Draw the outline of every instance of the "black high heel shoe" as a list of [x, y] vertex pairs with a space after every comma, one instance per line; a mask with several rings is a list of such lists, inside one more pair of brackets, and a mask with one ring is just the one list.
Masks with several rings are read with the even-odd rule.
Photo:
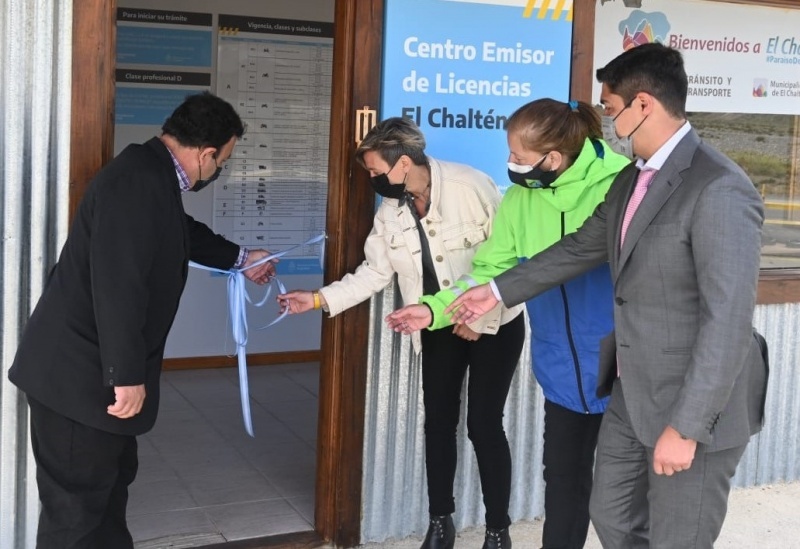
[[483, 549], [512, 549], [512, 544], [508, 528], [498, 530], [489, 528], [487, 527], [485, 536], [485, 540], [483, 545]]
[[431, 516], [428, 530], [424, 541], [420, 549], [453, 549], [455, 540], [455, 529], [451, 515], [443, 516]]

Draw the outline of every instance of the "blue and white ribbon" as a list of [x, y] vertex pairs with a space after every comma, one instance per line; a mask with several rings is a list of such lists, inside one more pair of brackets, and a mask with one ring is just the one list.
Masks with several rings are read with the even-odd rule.
[[[190, 261], [189, 266], [226, 275], [228, 279], [227, 283], [229, 315], [231, 322], [232, 337], [237, 347], [238, 367], [241, 403], [244, 424], [246, 431], [250, 436], [254, 437], [250, 407], [249, 390], [246, 357], [246, 346], [248, 338], [248, 326], [246, 308], [246, 302], [258, 308], [263, 306], [271, 294], [272, 286], [268, 286], [264, 296], [260, 301], [254, 303], [246, 289], [244, 272], [248, 270], [281, 257], [299, 247], [311, 244], [320, 243], [320, 267], [324, 267], [324, 242], [327, 235], [323, 233], [301, 244], [296, 245], [278, 253], [274, 253], [246, 267], [227, 270], [210, 267]], [[284, 312], [268, 324], [256, 329], [265, 329], [284, 319], [289, 312], [287, 308]], [[276, 276], [273, 280], [277, 285], [280, 293], [287, 292], [284, 286]]]

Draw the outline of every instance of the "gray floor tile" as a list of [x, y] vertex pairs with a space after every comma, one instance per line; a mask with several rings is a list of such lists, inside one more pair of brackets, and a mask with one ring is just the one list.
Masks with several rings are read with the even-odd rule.
[[305, 388], [314, 395], [318, 397], [319, 379], [319, 365], [316, 363], [306, 363], [308, 364], [298, 365], [294, 368], [286, 369], [286, 375], [291, 379]]
[[309, 530], [313, 529], [312, 525], [291, 506], [284, 500], [273, 500], [273, 501], [226, 505], [205, 508], [207, 515], [215, 524], [224, 537], [229, 541], [271, 535]]
[[146, 436], [160, 454], [209, 451], [214, 448], [227, 446], [225, 438], [196, 412], [187, 417], [180, 420], [166, 420], [157, 428]]
[[267, 448], [262, 448], [255, 452], [245, 453], [245, 457], [252, 466], [263, 473], [267, 474], [285, 471], [315, 471], [316, 457], [315, 450], [306, 442], [298, 440], [291, 444], [278, 445]]
[[226, 543], [225, 539], [221, 534], [215, 533], [200, 533], [198, 534], [170, 534], [166, 536], [135, 542], [134, 543], [134, 549], [185, 549]]
[[196, 535], [203, 534], [217, 537], [221, 536], [217, 527], [201, 509], [153, 513], [131, 517], [127, 517], [129, 528], [138, 547], [143, 546], [145, 541], [184, 535]]
[[137, 475], [137, 479], [146, 479], [147, 482], [156, 481], [174, 480], [178, 478], [176, 471], [171, 465], [156, 455], [148, 456], [144, 456], [139, 454], [139, 466]]
[[251, 378], [249, 386], [251, 397], [264, 404], [279, 403], [297, 400], [307, 400], [316, 396], [302, 385], [282, 374]]
[[206, 506], [267, 500], [281, 497], [275, 487], [262, 475], [254, 469], [245, 470], [239, 469], [221, 468], [216, 473], [204, 475], [202, 483], [195, 482], [189, 485], [188, 490], [199, 506]]
[[204, 370], [195, 370], [176, 372], [169, 372], [174, 376], [169, 379], [170, 383], [180, 395], [196, 407], [208, 406], [215, 407], [222, 405], [234, 403], [240, 401], [238, 383], [218, 369], [208, 369]]
[[265, 473], [268, 479], [275, 487], [280, 494], [285, 498], [300, 496], [313, 496], [315, 492], [315, 478], [314, 471], [298, 471], [286, 471]]
[[154, 480], [140, 478], [129, 487], [129, 500], [127, 512], [129, 517], [147, 514], [190, 509], [198, 507], [186, 486], [180, 479]]
[[314, 516], [315, 500], [314, 496], [299, 496], [297, 497], [287, 498], [287, 502], [306, 520], [312, 525], [314, 522]]
[[160, 392], [159, 407], [159, 414], [181, 411], [188, 411], [192, 409], [190, 402], [169, 383], [162, 381]]
[[267, 402], [262, 404], [265, 409], [280, 419], [283, 423], [294, 423], [302, 421], [308, 421], [316, 424], [318, 416], [318, 400], [307, 395], [307, 398], [280, 402]]
[[138, 455], [141, 461], [142, 458], [154, 461], [156, 461], [160, 458], [157, 451], [150, 441], [147, 434], [137, 437]]
[[244, 430], [238, 386], [238, 375], [235, 368], [164, 372], [162, 379], [162, 407], [155, 429], [139, 438], [140, 468], [138, 478], [131, 487], [128, 514], [130, 527], [138, 548], [188, 547], [313, 529], [316, 433], [317, 417], [318, 363], [250, 368], [251, 408], [256, 438], [249, 437]]
[[233, 406], [228, 406], [212, 410], [205, 410], [201, 412], [208, 423], [224, 438], [235, 445], [240, 443], [244, 445], [261, 444], [281, 444], [290, 440], [293, 436], [292, 430], [286, 428], [284, 424], [256, 401], [251, 401], [251, 416], [255, 437], [251, 437], [246, 433], [243, 422], [243, 416], [240, 404]]
[[226, 445], [221, 445], [205, 449], [201, 449], [186, 453], [163, 453], [164, 459], [170, 466], [174, 468], [180, 477], [189, 484], [202, 484], [206, 476], [216, 474], [222, 471], [234, 471], [252, 469], [251, 465], [237, 450]]
[[300, 363], [285, 364], [278, 366], [288, 375], [307, 373], [313, 373], [318, 375], [320, 366], [318, 362], [304, 362]]

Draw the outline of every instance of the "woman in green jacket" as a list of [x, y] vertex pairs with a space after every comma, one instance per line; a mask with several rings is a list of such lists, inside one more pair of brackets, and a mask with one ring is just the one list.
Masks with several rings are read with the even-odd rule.
[[[574, 101], [566, 103], [546, 98], [523, 105], [507, 121], [509, 179], [516, 184], [507, 191], [498, 210], [490, 236], [473, 258], [473, 269], [451, 288], [420, 299], [422, 305], [412, 305], [388, 315], [387, 323], [399, 332], [424, 328], [435, 329], [451, 324], [444, 310], [465, 289], [486, 282], [577, 230], [603, 199], [618, 172], [630, 161], [611, 150], [603, 140], [600, 117], [591, 105]], [[544, 548], [583, 548], [589, 523], [588, 507], [597, 435], [607, 400], [595, 396], [600, 340], [613, 330], [612, 281], [607, 263], [527, 302], [531, 334], [531, 350], [534, 374], [545, 395], [544, 459], [545, 501]]]

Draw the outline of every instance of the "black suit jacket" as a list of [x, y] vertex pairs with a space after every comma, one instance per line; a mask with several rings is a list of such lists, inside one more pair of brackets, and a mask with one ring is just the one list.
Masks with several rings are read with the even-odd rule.
[[[230, 268], [235, 262], [240, 249], [185, 213], [175, 168], [168, 150], [157, 137], [144, 144], [129, 146], [97, 174], [82, 200], [59, 259], [50, 276], [43, 293], [24, 330], [9, 377], [26, 394], [66, 417], [108, 432], [132, 435], [144, 433], [154, 425], [158, 409], [160, 372], [166, 338], [172, 324], [187, 277], [189, 259], [218, 268]], [[146, 398], [141, 413], [131, 419], [119, 419], [107, 414], [106, 407], [115, 401], [113, 386], [146, 384]]]

